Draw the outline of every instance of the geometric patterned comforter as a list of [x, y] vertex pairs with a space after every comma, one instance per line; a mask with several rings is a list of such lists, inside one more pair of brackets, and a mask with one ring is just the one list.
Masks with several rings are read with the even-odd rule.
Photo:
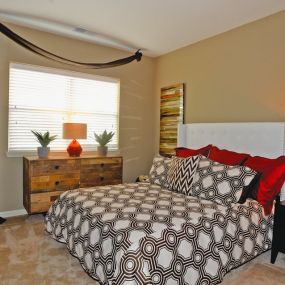
[[67, 191], [53, 204], [47, 213], [45, 223], [46, 231], [51, 234], [54, 239], [65, 243], [70, 253], [78, 258], [82, 266], [87, 273], [102, 284], [123, 284], [127, 285], [144, 284], [216, 284], [221, 282], [224, 275], [232, 269], [255, 257], [271, 247], [272, 231], [272, 216], [264, 218], [260, 204], [254, 201], [248, 201], [244, 204], [234, 204], [230, 207], [223, 206], [213, 202], [173, 192], [156, 185], [147, 183], [130, 183], [117, 185], [97, 187]]

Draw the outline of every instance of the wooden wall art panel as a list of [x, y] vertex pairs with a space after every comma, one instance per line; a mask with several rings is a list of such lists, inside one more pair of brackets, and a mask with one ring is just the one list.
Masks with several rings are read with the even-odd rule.
[[181, 83], [161, 88], [160, 107], [160, 143], [159, 152], [161, 155], [168, 156], [175, 154], [175, 149], [177, 146], [177, 125], [184, 122], [184, 85], [185, 84]]

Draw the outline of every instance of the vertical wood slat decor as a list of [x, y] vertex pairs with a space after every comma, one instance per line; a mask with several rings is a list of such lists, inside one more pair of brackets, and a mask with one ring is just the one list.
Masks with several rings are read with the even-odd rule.
[[175, 149], [177, 146], [177, 128], [178, 124], [184, 122], [184, 85], [185, 84], [181, 83], [161, 88], [160, 107], [160, 142], [159, 153], [162, 155], [167, 156], [175, 154]]

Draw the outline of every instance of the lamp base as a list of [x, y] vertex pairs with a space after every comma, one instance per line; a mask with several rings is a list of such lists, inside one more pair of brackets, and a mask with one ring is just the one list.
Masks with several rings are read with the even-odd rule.
[[73, 139], [69, 145], [67, 149], [67, 151], [69, 155], [69, 156], [74, 157], [79, 157], [82, 151], [82, 148], [78, 141], [75, 139]]

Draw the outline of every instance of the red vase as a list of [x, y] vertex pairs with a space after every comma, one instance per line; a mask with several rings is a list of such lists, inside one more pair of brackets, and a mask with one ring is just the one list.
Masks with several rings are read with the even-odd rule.
[[67, 151], [69, 154], [69, 156], [74, 157], [79, 157], [82, 151], [82, 148], [78, 141], [75, 139], [73, 139], [69, 145], [67, 149]]

